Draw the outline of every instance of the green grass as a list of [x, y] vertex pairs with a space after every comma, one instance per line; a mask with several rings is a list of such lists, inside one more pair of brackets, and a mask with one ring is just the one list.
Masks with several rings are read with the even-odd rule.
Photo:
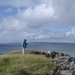
[[22, 56], [21, 51], [17, 52], [12, 52], [8, 54], [0, 55], [0, 75], [46, 75], [47, 73], [50, 74], [52, 70], [52, 69], [55, 65], [55, 64], [50, 62], [45, 56], [41, 55], [27, 54], [23, 55]]

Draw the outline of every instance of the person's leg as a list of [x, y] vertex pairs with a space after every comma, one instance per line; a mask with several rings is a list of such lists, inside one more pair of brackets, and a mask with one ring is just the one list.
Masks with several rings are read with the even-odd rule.
[[25, 49], [27, 48], [24, 48], [24, 55], [25, 53]]
[[22, 54], [25, 54], [25, 48], [22, 48]]

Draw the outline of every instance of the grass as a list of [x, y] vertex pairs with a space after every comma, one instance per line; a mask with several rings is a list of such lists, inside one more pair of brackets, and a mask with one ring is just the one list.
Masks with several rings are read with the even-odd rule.
[[12, 52], [8, 54], [0, 55], [0, 75], [46, 75], [47, 73], [50, 74], [52, 70], [53, 67], [55, 67], [55, 64], [51, 63], [45, 56], [41, 55], [27, 54], [23, 55], [22, 56], [21, 51], [17, 52]]

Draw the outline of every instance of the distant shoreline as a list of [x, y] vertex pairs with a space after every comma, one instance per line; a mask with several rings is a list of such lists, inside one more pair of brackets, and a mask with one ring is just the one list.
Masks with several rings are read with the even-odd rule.
[[[28, 42], [27, 50], [39, 50], [37, 51], [41, 50], [47, 52], [48, 50], [61, 52], [65, 52], [71, 55], [71, 56], [75, 56], [74, 52], [75, 54], [75, 44], [73, 43], [55, 43], [51, 42], [53, 43], [49, 42]], [[7, 44], [0, 44], [0, 53], [4, 54], [10, 52], [14, 50], [18, 50], [17, 51], [22, 49], [21, 44], [22, 43], [9, 43]]]

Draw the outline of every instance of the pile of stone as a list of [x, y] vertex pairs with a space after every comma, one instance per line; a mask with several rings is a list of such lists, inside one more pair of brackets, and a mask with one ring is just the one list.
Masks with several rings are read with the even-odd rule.
[[70, 56], [70, 55], [67, 54], [63, 52], [61, 53], [53, 51], [53, 52], [48, 51], [46, 54], [46, 57], [49, 58], [50, 61], [55, 63], [56, 65], [56, 66], [53, 70], [52, 75], [75, 75], [75, 58]]
[[69, 55], [64, 52], [60, 52], [52, 51], [54, 52], [49, 51], [46, 53], [47, 52], [38, 51], [30, 50], [32, 51], [28, 51], [25, 53], [32, 54], [45, 55], [50, 61], [56, 64], [56, 66], [57, 67], [53, 68], [53, 71], [51, 75], [75, 75], [75, 58]]

